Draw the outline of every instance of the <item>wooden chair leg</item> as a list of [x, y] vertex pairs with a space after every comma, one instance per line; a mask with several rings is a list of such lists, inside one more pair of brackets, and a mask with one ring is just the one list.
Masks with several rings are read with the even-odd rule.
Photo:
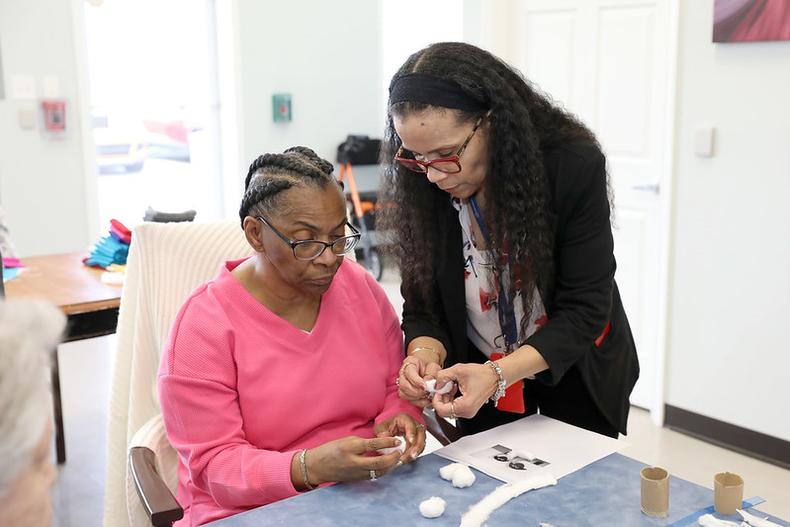
[[66, 462], [65, 434], [63, 422], [59, 369], [58, 350], [56, 348], [53, 353], [52, 358], [52, 386], [53, 408], [55, 427], [56, 457], [58, 465]]

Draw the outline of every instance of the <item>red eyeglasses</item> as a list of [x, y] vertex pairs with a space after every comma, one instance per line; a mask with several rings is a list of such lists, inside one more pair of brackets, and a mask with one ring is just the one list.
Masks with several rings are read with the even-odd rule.
[[421, 173], [427, 173], [430, 166], [436, 170], [445, 173], [457, 173], [462, 170], [460, 158], [485, 117], [487, 114], [478, 119], [471, 133], [466, 139], [454, 156], [444, 157], [428, 161], [421, 161], [413, 158], [403, 157], [404, 149], [402, 145], [395, 155], [394, 160], [406, 168], [414, 172]]

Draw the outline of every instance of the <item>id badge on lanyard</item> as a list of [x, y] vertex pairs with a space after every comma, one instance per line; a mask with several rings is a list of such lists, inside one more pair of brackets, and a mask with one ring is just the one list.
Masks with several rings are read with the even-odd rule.
[[[514, 306], [508, 300], [505, 284], [499, 278], [498, 309], [499, 322], [505, 343], [505, 353], [492, 353], [489, 358], [492, 362], [502, 358], [516, 349], [518, 341], [518, 333], [515, 318]], [[497, 399], [496, 408], [500, 410], [515, 413], [525, 413], [525, 406], [523, 392], [523, 380], [519, 380], [505, 390], [505, 395]], [[482, 234], [490, 244], [490, 238], [488, 230], [475, 198], [470, 196], [469, 201], [471, 208]], [[511, 260], [508, 265], [513, 265]]]

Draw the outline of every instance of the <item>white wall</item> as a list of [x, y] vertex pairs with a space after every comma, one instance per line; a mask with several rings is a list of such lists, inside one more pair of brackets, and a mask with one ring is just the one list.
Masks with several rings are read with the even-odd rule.
[[[261, 2], [257, 0], [238, 0], [239, 49], [240, 63], [239, 87], [242, 104], [239, 116], [242, 136], [242, 181], [251, 160], [264, 152], [277, 152], [294, 145], [308, 146], [330, 161], [335, 161], [337, 145], [350, 133], [381, 137], [384, 127], [384, 109], [380, 95], [381, 79], [380, 2], [371, 0], [345, 0], [333, 2], [319, 2], [307, 0], [292, 0], [288, 2]], [[272, 122], [271, 95], [277, 92], [292, 93], [293, 121], [289, 123]]]
[[[677, 104], [676, 157], [668, 349], [667, 403], [681, 408], [790, 441], [789, 394], [786, 377], [790, 368], [790, 168], [790, 42], [735, 44], [711, 44], [712, 2], [685, 1], [681, 3]], [[696, 129], [710, 125], [716, 128], [715, 157], [699, 158], [693, 152]]]
[[[463, 40], [468, 17], [474, 17], [478, 12], [471, 15], [466, 12], [466, 5], [470, 0], [405, 0], [391, 1], [383, 0], [381, 12], [382, 26], [381, 30], [382, 44], [381, 66], [382, 70], [382, 87], [380, 93], [382, 107], [386, 107], [389, 85], [393, 75], [412, 54], [434, 43], [450, 41], [458, 41]], [[434, 24], [427, 32], [425, 24], [415, 23], [416, 12], [422, 20], [441, 20], [441, 24]], [[481, 26], [478, 22], [474, 27]]]
[[[232, 216], [240, 198], [241, 184], [248, 165], [260, 153], [281, 150], [296, 144], [307, 145], [334, 162], [336, 146], [351, 132], [380, 137], [384, 126], [381, 71], [380, 2], [369, 0], [265, 2], [254, 0], [233, 0], [231, 22], [236, 33], [231, 40], [236, 53], [233, 78], [237, 85], [223, 94], [237, 94], [238, 144], [224, 144], [231, 162], [239, 150], [239, 173], [224, 176], [228, 214]], [[96, 239], [96, 185], [89, 137], [84, 138], [87, 119], [87, 78], [85, 66], [83, 0], [3, 0], [0, 4], [0, 34], [6, 97], [0, 104], [0, 199], [20, 255], [26, 255], [85, 250]], [[16, 74], [34, 75], [40, 90], [44, 75], [58, 76], [61, 94], [68, 102], [68, 118], [71, 129], [65, 139], [53, 141], [43, 138], [39, 130], [22, 131], [17, 124], [17, 109], [37, 103], [11, 100], [10, 77]], [[290, 92], [293, 96], [293, 122], [273, 123], [270, 96], [276, 92]]]
[[[82, 1], [46, 0], [1, 0], [0, 5], [0, 43], [6, 99], [0, 101], [0, 203], [4, 209], [15, 245], [22, 256], [84, 250], [92, 240], [89, 225], [90, 205], [85, 197], [91, 192], [87, 185], [81, 115], [84, 108], [79, 70], [84, 66], [78, 62], [74, 24], [79, 17], [75, 10], [81, 7]], [[37, 96], [41, 96], [44, 76], [57, 76], [61, 95], [67, 102], [67, 124], [70, 128], [66, 139], [52, 140], [42, 137], [39, 121], [34, 130], [22, 130], [18, 123], [18, 110], [33, 107], [38, 111], [38, 102], [13, 99], [12, 80], [13, 75], [27, 75], [36, 78]]]
[[516, 64], [519, 54], [514, 43], [517, 42], [517, 24], [518, 0], [463, 0], [463, 40], [485, 49], [511, 64]]

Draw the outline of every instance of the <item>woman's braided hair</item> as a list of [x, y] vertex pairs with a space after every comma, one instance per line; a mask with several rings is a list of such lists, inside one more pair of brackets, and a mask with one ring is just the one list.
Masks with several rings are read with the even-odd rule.
[[[554, 272], [553, 236], [551, 226], [550, 196], [543, 165], [543, 153], [561, 144], [572, 142], [598, 143], [593, 133], [574, 116], [556, 104], [512, 67], [486, 51], [468, 44], [451, 42], [434, 44], [410, 56], [393, 77], [390, 87], [402, 76], [412, 73], [427, 74], [454, 82], [472, 98], [485, 102], [490, 112], [488, 119], [488, 153], [490, 158], [484, 186], [488, 206], [485, 219], [492, 233], [491, 248], [495, 254], [495, 267], [499, 267], [506, 246], [517, 265], [510, 268], [511, 299], [516, 288], [520, 290], [525, 315], [520, 323], [524, 329], [534, 303], [533, 292], [535, 284], [544, 298], [550, 293]], [[402, 281], [429, 302], [434, 294], [433, 254], [445, 252], [451, 226], [447, 216], [439, 212], [446, 209], [448, 196], [425, 178], [417, 176], [391, 160], [402, 144], [393, 124], [393, 115], [404, 117], [433, 107], [425, 104], [405, 101], [390, 105], [381, 157], [387, 164], [383, 197], [386, 203], [379, 226], [394, 235], [392, 248], [399, 263]], [[459, 121], [473, 123], [485, 113], [462, 112]]]
[[295, 146], [286, 150], [281, 154], [269, 153], [259, 156], [250, 166], [245, 181], [245, 191], [239, 211], [242, 228], [245, 217], [264, 215], [279, 207], [279, 197], [281, 192], [297, 185], [312, 185], [323, 187], [331, 182], [340, 185], [332, 174], [334, 167], [330, 162], [322, 158], [309, 148], [302, 146]]

